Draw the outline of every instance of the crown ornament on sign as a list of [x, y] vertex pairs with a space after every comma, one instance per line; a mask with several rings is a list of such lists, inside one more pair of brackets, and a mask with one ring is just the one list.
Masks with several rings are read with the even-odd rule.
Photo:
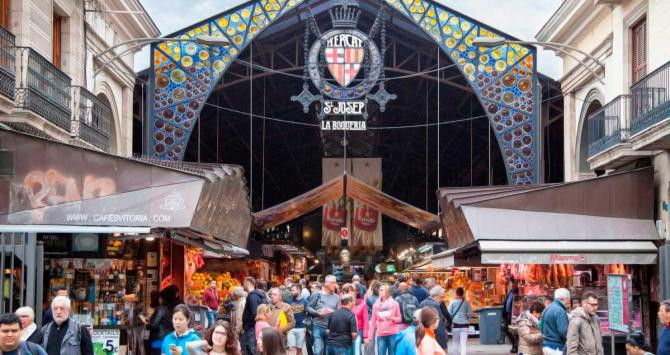
[[330, 17], [334, 28], [341, 28], [346, 27], [355, 28], [359, 19], [361, 12], [359, 8], [358, 0], [340, 0], [336, 2], [335, 6], [329, 10]]

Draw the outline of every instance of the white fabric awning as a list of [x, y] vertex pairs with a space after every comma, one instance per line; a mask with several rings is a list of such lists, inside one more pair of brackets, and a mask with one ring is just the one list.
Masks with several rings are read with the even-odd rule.
[[481, 254], [481, 263], [486, 264], [500, 264], [505, 263], [528, 264], [627, 264], [631, 265], [640, 264], [656, 264], [658, 249], [652, 241], [520, 241], [498, 240], [479, 240], [479, 247]]
[[434, 255], [431, 258], [432, 269], [446, 269], [451, 268], [455, 266], [455, 253], [456, 249], [450, 249]]

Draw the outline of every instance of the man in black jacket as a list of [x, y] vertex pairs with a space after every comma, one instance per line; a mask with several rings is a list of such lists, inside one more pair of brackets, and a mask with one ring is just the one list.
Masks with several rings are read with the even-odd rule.
[[65, 296], [57, 296], [52, 300], [51, 307], [54, 320], [42, 327], [43, 337], [41, 345], [44, 350], [50, 355], [93, 355], [93, 346], [90, 332], [86, 326], [80, 324], [77, 320], [70, 318], [71, 310], [71, 302], [69, 298]]
[[256, 350], [255, 325], [258, 305], [267, 303], [267, 298], [265, 294], [262, 290], [256, 288], [256, 280], [252, 277], [246, 277], [244, 283], [244, 288], [248, 293], [242, 318], [243, 326], [243, 332], [242, 347], [247, 355], [256, 355]]
[[434, 286], [429, 293], [429, 297], [419, 304], [419, 309], [427, 306], [434, 308], [438, 312], [439, 318], [439, 324], [435, 332], [436, 339], [440, 346], [447, 352], [448, 339], [448, 335], [446, 327], [447, 323], [447, 318], [444, 305], [444, 300], [445, 292], [443, 288], [439, 286]]

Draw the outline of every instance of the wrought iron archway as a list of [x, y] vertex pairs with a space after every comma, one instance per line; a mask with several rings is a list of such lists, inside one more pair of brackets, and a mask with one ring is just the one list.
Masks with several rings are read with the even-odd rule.
[[[492, 50], [475, 47], [471, 42], [478, 36], [495, 36], [513, 40], [514, 38], [430, 0], [375, 0], [388, 5], [420, 27], [455, 63], [470, 85], [486, 112], [501, 150], [510, 184], [528, 184], [539, 182], [540, 150], [539, 116], [541, 100], [536, 70], [536, 52], [534, 47], [516, 44], [504, 45]], [[182, 160], [186, 145], [202, 109], [214, 87], [239, 54], [266, 28], [283, 16], [310, 0], [252, 0], [169, 36], [187, 39], [205, 35], [226, 36], [232, 44], [228, 47], [211, 48], [188, 42], [162, 42], [151, 46], [150, 88], [147, 108], [151, 126], [147, 131], [147, 153], [164, 159]]]

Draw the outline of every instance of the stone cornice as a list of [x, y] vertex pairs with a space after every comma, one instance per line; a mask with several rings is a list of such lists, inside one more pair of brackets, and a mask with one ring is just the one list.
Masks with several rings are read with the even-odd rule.
[[550, 41], [555, 41], [555, 38], [559, 32], [563, 29], [564, 22], [569, 18], [581, 0], [565, 0], [554, 13], [535, 36], [537, 40], [545, 42]]

